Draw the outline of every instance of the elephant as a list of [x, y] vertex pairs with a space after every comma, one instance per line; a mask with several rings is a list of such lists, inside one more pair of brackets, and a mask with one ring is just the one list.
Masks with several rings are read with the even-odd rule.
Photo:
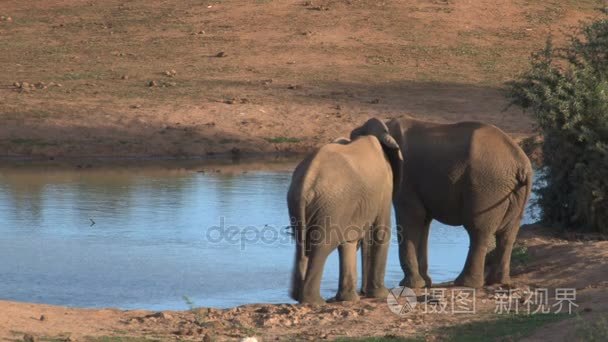
[[[396, 215], [400, 264], [405, 276], [399, 285], [412, 288], [431, 287], [432, 281], [428, 274], [428, 239], [430, 222], [434, 219], [444, 224], [454, 226], [464, 226], [469, 235], [470, 245], [464, 268], [454, 282], [455, 285], [476, 288], [497, 283], [508, 284], [510, 280], [510, 258], [526, 203], [530, 195], [533, 173], [530, 161], [520, 147], [506, 134], [495, 126], [478, 122], [462, 122], [450, 124], [431, 123], [409, 117], [393, 118], [386, 123], [390, 134], [399, 145], [405, 158], [399, 171], [402, 175], [393, 202]], [[487, 250], [496, 238], [496, 248], [493, 261], [489, 258], [487, 275], [484, 269]]]
[[359, 129], [366, 134], [359, 134], [354, 131], [350, 139], [340, 139], [324, 146], [305, 158], [294, 170], [287, 197], [288, 208], [296, 243], [296, 249], [289, 296], [301, 303], [320, 304], [325, 302], [320, 293], [320, 284], [326, 257], [338, 247], [340, 265], [339, 288], [335, 298], [339, 301], [356, 301], [360, 298], [356, 290], [357, 282], [357, 246], [362, 245], [362, 291], [367, 297], [386, 298], [388, 291], [384, 284], [384, 278], [391, 232], [390, 219], [392, 200], [394, 193], [393, 185], [401, 175], [396, 171], [401, 169], [403, 158], [396, 141], [389, 135], [387, 126], [379, 119], [370, 119]]

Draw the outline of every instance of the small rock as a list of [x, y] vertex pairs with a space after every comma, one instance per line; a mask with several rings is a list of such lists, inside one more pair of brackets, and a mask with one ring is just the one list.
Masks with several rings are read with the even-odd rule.
[[45, 315], [41, 315], [39, 319], [41, 321], [45, 321], [46, 319]]
[[377, 104], [381, 101], [378, 99], [374, 99], [370, 101], [370, 104]]
[[211, 336], [210, 335], [206, 333], [203, 337], [203, 342], [211, 342], [212, 340]]
[[288, 84], [288, 89], [294, 90], [299, 88], [299, 87], [298, 85], [290, 84], [289, 86]]
[[150, 87], [154, 87], [158, 86], [158, 83], [156, 81], [152, 80], [148, 82], [148, 86]]
[[129, 76], [127, 75], [122, 75], [121, 78], [123, 80], [128, 80], [129, 78]]
[[23, 337], [23, 341], [26, 342], [35, 342], [39, 340], [34, 336], [29, 334], [25, 334]]
[[227, 57], [227, 54], [223, 51], [221, 51], [219, 52], [214, 56], [219, 58], [226, 57]]
[[19, 88], [21, 87], [21, 83], [17, 82], [14, 82], [13, 85], [14, 87]]
[[186, 336], [190, 336], [194, 335], [194, 330], [193, 330], [189, 328], [183, 328], [174, 333], [177, 335]]
[[233, 104], [235, 103], [235, 99], [233, 98], [228, 99], [224, 100], [224, 103], [229, 104]]
[[159, 318], [167, 320], [170, 320], [174, 317], [168, 313], [164, 312], [156, 312], [145, 317], [148, 318]]
[[23, 82], [21, 83], [21, 87], [22, 89], [26, 88], [29, 88], [30, 86], [31, 85], [27, 82]]
[[239, 148], [235, 147], [234, 146], [231, 150], [231, 153], [234, 155], [239, 155], [241, 151], [240, 150]]

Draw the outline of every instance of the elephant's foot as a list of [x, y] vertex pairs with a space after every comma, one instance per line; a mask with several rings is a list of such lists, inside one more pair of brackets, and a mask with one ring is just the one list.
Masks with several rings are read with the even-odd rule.
[[[426, 286], [427, 284], [426, 280], [420, 276], [405, 276], [399, 284], [400, 286], [404, 286], [410, 288], [422, 288]], [[428, 281], [429, 287], [430, 285], [430, 279], [429, 277]]]
[[428, 288], [432, 287], [432, 281], [429, 275], [427, 274], [423, 274], [421, 275], [424, 280], [425, 284], [425, 287], [429, 287]]
[[387, 297], [389, 292], [389, 290], [385, 287], [377, 287], [379, 288], [366, 289], [365, 292], [366, 297], [371, 298], [376, 298], [383, 299]]
[[299, 304], [323, 305], [327, 302], [322, 298], [323, 297], [318, 296], [303, 296]]
[[346, 291], [344, 292], [338, 292], [335, 298], [336, 301], [345, 301], [356, 302], [360, 300], [360, 298], [356, 291]]
[[454, 285], [458, 286], [474, 288], [479, 288], [483, 287], [484, 283], [484, 281], [483, 277], [474, 277], [469, 275], [465, 275], [461, 274], [454, 281]]
[[501, 284], [505, 285], [509, 285], [511, 282], [510, 276], [507, 273], [506, 275], [501, 272], [491, 272], [486, 278], [486, 284], [488, 285]]

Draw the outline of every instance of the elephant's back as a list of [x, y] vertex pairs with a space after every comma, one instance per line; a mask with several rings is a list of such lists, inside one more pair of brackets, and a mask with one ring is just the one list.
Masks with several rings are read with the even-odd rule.
[[[307, 216], [311, 219], [316, 216], [321, 217], [331, 217], [344, 223], [378, 210], [377, 205], [385, 198], [389, 206], [392, 190], [392, 174], [378, 141], [375, 146], [372, 138], [364, 137], [356, 140], [347, 145], [335, 144], [328, 144], [319, 149], [304, 166], [306, 169], [302, 178], [298, 180], [302, 184], [299, 191], [300, 200], [304, 201], [308, 212]], [[367, 158], [361, 155], [361, 150], [367, 150]]]
[[404, 171], [408, 186], [414, 189], [434, 218], [447, 224], [458, 225], [463, 223], [464, 204], [473, 196], [485, 196], [501, 198], [510, 193], [517, 184], [517, 174], [522, 171], [531, 173], [529, 160], [519, 146], [504, 132], [492, 125], [472, 121], [449, 124], [438, 124], [409, 122], [406, 130], [403, 130], [403, 150], [405, 162]]

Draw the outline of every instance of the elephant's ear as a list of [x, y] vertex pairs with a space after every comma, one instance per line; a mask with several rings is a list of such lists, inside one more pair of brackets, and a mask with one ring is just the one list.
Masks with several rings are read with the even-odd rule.
[[358, 136], [367, 135], [373, 135], [379, 140], [388, 159], [393, 173], [393, 196], [396, 195], [401, 183], [403, 163], [403, 156], [401, 152], [401, 149], [398, 143], [390, 134], [387, 125], [382, 121], [376, 118], [370, 119], [360, 127], [354, 129], [351, 133], [351, 140], [355, 140]]

